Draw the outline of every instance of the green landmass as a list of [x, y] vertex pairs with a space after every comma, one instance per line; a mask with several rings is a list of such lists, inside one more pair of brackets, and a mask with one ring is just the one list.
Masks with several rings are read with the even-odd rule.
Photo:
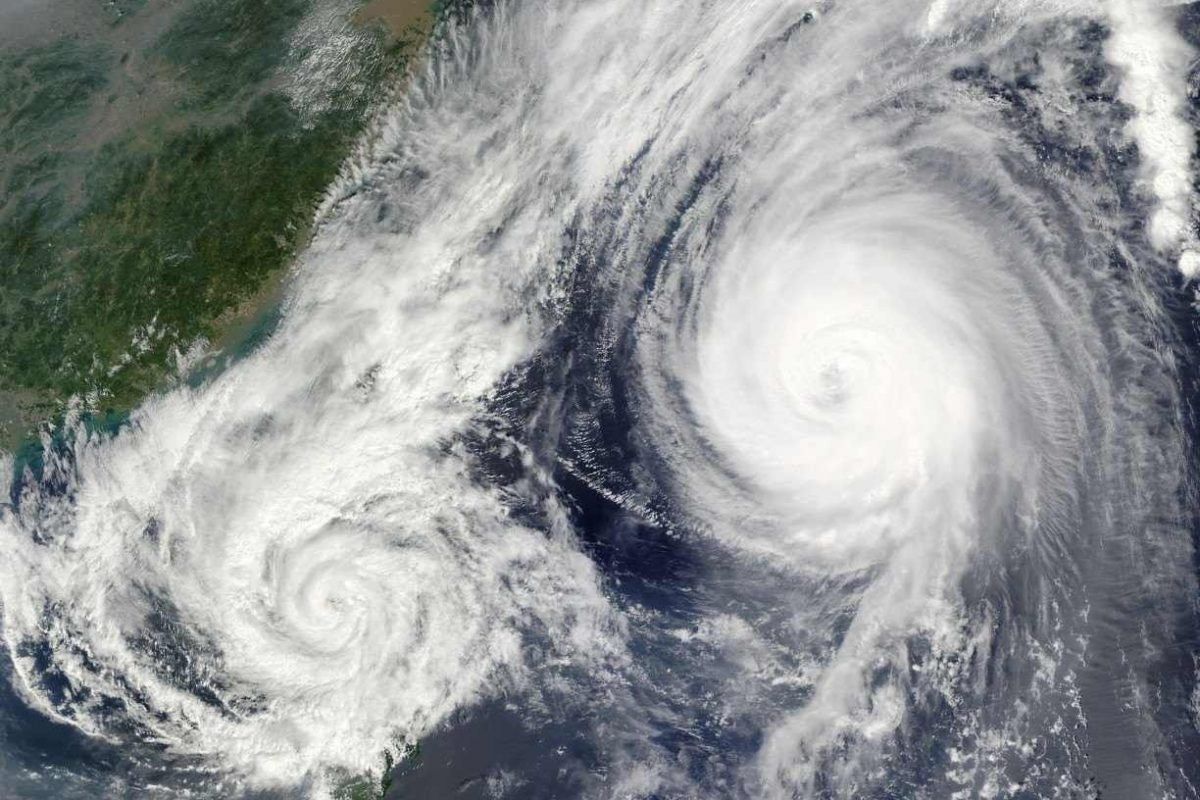
[[245, 92], [252, 92], [278, 68], [286, 53], [287, 38], [309, 9], [307, 0], [201, 0], [183, 13], [157, 46], [164, 58], [179, 69], [181, 76], [191, 84], [193, 92], [187, 99], [188, 103], [225, 104], [237, 99]]
[[420, 758], [421, 752], [419, 743], [409, 743], [398, 746], [399, 757], [398, 761], [389, 750], [383, 753], [383, 769], [379, 780], [367, 777], [357, 777], [346, 780], [334, 791], [334, 800], [385, 800], [394, 783], [397, 770], [403, 767], [410, 767]]
[[[72, 407], [98, 417], [119, 418], [148, 394], [179, 378], [176, 357], [199, 341], [230, 346], [277, 302], [279, 284], [298, 250], [305, 246], [316, 205], [362, 131], [373, 106], [394, 88], [431, 29], [430, 16], [406, 18], [399, 29], [360, 23], [320, 104], [301, 103], [287, 91], [289, 74], [304, 63], [303, 39], [295, 35], [320, 0], [196, 0], [181, 4], [157, 0], [107, 2], [96, 31], [77, 31], [46, 44], [0, 52], [0, 381], [0, 449], [12, 450]], [[149, 32], [128, 48], [129, 33], [140, 24]]]

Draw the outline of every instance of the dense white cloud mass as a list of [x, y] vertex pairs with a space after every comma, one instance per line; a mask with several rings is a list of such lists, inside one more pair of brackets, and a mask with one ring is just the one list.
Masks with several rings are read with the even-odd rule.
[[1195, 132], [1185, 120], [1187, 100], [1185, 76], [1197, 54], [1174, 31], [1173, 19], [1156, 4], [1129, 0], [1111, 0], [1107, 8], [1112, 34], [1106, 47], [1106, 55], [1122, 72], [1120, 97], [1132, 107], [1134, 114], [1128, 125], [1128, 132], [1134, 137], [1145, 159], [1144, 177], [1159, 202], [1148, 223], [1151, 239], [1160, 248], [1182, 248], [1178, 266], [1188, 278], [1195, 277], [1200, 268], [1200, 248], [1197, 244], [1193, 219], [1194, 201], [1191, 163], [1195, 146]]
[[[727, 191], [712, 192], [719, 209], [692, 209], [672, 241], [681, 266], [658, 280], [641, 342], [646, 434], [672, 474], [673, 493], [693, 522], [733, 546], [791, 566], [808, 581], [847, 581], [854, 609], [811, 682], [806, 702], [771, 725], [758, 761], [757, 793], [856, 796], [888, 773], [896, 736], [915, 724], [913, 705], [959, 704], [972, 690], [1003, 695], [994, 673], [997, 650], [1033, 644], [997, 641], [997, 598], [971, 604], [963, 585], [995, 568], [1019, 575], [1019, 563], [1046, 582], [1027, 609], [1034, 641], [1063, 624], [1064, 606], [1084, 601], [1073, 590], [1078, 550], [1129, 537], [1133, 553], [1155, 503], [1171, 497], [1184, 468], [1176, 441], [1155, 441], [1169, 421], [1145, 405], [1156, 390], [1135, 374], [1161, 361], [1149, 347], [1156, 311], [1112, 295], [1103, 248], [1122, 221], [1105, 218], [1113, 187], [1053, 165], [1032, 176], [1017, 161], [1045, 130], [1009, 132], [999, 125], [986, 71], [953, 71], [1020, 57], [1027, 25], [1043, 25], [1034, 98], [1043, 126], [1099, 148], [1087, 117], [1066, 112], [1079, 44], [1075, 25], [1020, 6], [988, 8], [996, 38], [979, 37], [977, 9], [966, 6], [862, 8], [842, 4], [821, 17], [822, 35], [758, 68], [765, 96], [751, 122], [734, 114], [724, 157], [737, 158]], [[1190, 138], [1163, 141], [1150, 128], [1183, 125], [1176, 108], [1138, 98], [1130, 127], [1154, 182], [1151, 242], [1169, 251], [1185, 238], [1160, 226], [1164, 214], [1187, 213], [1188, 186], [1163, 187], [1163, 173], [1187, 168]], [[1004, 760], [1046, 746], [1015, 717], [992, 754], [972, 721], [947, 740], [959, 765], [959, 791], [1005, 794]], [[1080, 701], [1070, 650], [1056, 652], [1029, 679], [1067, 697], [1055, 726], [1087, 724], [1068, 709]], [[813, 634], [833, 624], [847, 597], [797, 608], [792, 623]], [[1161, 85], [1170, 99], [1182, 93], [1183, 72], [1159, 65], [1153, 75], [1135, 74], [1119, 84]], [[1175, 35], [1155, 28], [1130, 45], [1115, 35], [1108, 46], [1135, 61]], [[1138, 367], [1128, 374], [1104, 343], [1110, 336]], [[1186, 536], [1178, 531], [1164, 545], [1186, 561]], [[1099, 496], [1120, 497], [1105, 508], [1111, 519], [1097, 519]], [[1157, 460], [1147, 483], [1145, 457]]]
[[[446, 35], [412, 91], [388, 113], [330, 194], [278, 330], [264, 347], [209, 382], [151, 399], [120, 434], [49, 447], [49, 467], [0, 518], [0, 581], [5, 635], [24, 697], [43, 712], [115, 741], [151, 740], [239, 784], [328, 789], [328, 775], [375, 769], [380, 749], [424, 735], [488, 696], [530, 697], [545, 686], [596, 703], [581, 725], [599, 742], [590, 778], [559, 794], [764, 797], [1031, 796], [1194, 796], [1194, 669], [1182, 632], [1194, 630], [1189, 468], [1177, 264], [1190, 273], [1192, 133], [1183, 121], [1189, 52], [1164, 8], [1032, 2], [525, 2], [499, 4]], [[589, 516], [584, 490], [620, 512], [620, 525]], [[654, 547], [617, 564], [613, 555], [639, 536]]]

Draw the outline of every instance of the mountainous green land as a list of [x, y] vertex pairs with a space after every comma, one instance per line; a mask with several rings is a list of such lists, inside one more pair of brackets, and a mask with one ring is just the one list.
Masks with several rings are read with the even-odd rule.
[[376, 0], [364, 7], [321, 0], [117, 0], [55, 0], [21, 12], [22, 34], [0, 39], [0, 447], [11, 450], [74, 406], [84, 414], [119, 418], [144, 396], [178, 378], [185, 353], [203, 351], [213, 359], [267, 324], [288, 266], [306, 242], [315, 207], [362, 132], [373, 107], [398, 86], [441, 10], [422, 0]]

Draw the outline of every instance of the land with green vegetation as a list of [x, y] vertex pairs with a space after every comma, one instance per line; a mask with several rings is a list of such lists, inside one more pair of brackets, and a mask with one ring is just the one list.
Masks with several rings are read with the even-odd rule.
[[397, 758], [389, 751], [383, 752], [381, 777], [377, 779], [370, 777], [359, 777], [347, 779], [334, 793], [334, 800], [384, 800], [392, 790], [398, 772], [418, 762], [421, 756], [421, 749], [419, 743], [401, 743], [396, 746]]
[[[397, 87], [444, 7], [424, 0], [374, 0], [366, 4], [333, 0], [52, 0], [27, 12], [46, 15], [45, 34], [0, 37], [0, 451], [14, 449], [72, 409], [96, 418], [120, 418], [149, 394], [181, 379], [181, 354], [206, 349], [210, 360], [236, 348], [269, 317], [288, 267], [306, 243], [315, 209], [378, 103]], [[15, 19], [38, 34], [35, 20]]]

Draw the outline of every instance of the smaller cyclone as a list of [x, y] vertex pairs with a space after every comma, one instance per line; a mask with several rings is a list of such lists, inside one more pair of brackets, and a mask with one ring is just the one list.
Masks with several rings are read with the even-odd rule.
[[[510, 493], [482, 478], [466, 444], [480, 400], [519, 354], [526, 335], [520, 315], [509, 314], [510, 295], [476, 279], [450, 291], [435, 278], [443, 262], [430, 257], [428, 270], [396, 270], [390, 259], [335, 246], [310, 257], [351, 262], [356, 270], [312, 268], [299, 279], [295, 305], [269, 344], [197, 389], [180, 388], [150, 400], [117, 436], [90, 435], [80, 426], [71, 445], [47, 445], [45, 474], [26, 474], [15, 504], [0, 510], [0, 607], [18, 688], [30, 704], [47, 715], [130, 749], [145, 741], [193, 764], [200, 781], [232, 781], [236, 789], [304, 786], [306, 796], [323, 796], [341, 779], [382, 769], [382, 752], [426, 735], [453, 712], [498, 692], [527, 690], [530, 668], [546, 657], [566, 671], [583, 663], [592, 668], [621, 649], [593, 568], [552, 508], [527, 508], [528, 526], [513, 519]], [[530, 464], [527, 483], [541, 474]]]
[[[534, 531], [511, 524], [496, 498], [475, 488], [455, 460], [393, 448], [392, 457], [421, 476], [398, 486], [367, 465], [324, 494], [313, 493], [314, 482], [327, 479], [312, 452], [291, 450], [292, 439], [262, 434], [247, 445], [237, 424], [198, 447], [204, 455], [164, 469], [171, 444], [150, 425], [134, 435], [79, 447], [77, 469], [87, 474], [65, 495], [28, 488], [19, 513], [2, 518], [5, 557], [5, 632], [26, 697], [45, 712], [93, 734], [119, 741], [127, 734], [160, 743], [179, 755], [217, 759], [218, 772], [229, 770], [263, 786], [293, 783], [303, 776], [321, 783], [325, 770], [373, 771], [381, 750], [422, 734], [455, 709], [502, 686], [521, 683], [528, 635], [562, 635], [572, 627], [574, 582], [588, 573], [583, 559]], [[352, 465], [326, 452], [324, 461], [337, 472]], [[558, 594], [557, 610], [541, 605]]]

